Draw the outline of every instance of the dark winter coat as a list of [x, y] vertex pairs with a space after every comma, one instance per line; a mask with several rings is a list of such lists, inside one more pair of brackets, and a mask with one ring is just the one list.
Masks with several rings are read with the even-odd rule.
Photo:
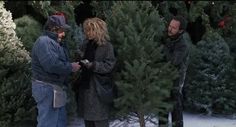
[[181, 34], [178, 38], [174, 39], [167, 38], [164, 45], [164, 52], [166, 59], [172, 63], [173, 65], [177, 67], [179, 74], [179, 76], [177, 80], [175, 81], [174, 86], [178, 88], [178, 90], [182, 91], [182, 86], [183, 88], [186, 73], [188, 65], [189, 53], [189, 43], [191, 42], [187, 42], [186, 38], [183, 37], [184, 34]]
[[[79, 106], [78, 104], [79, 114], [86, 120], [88, 120], [95, 121], [108, 119], [109, 115], [109, 105], [104, 103], [100, 101], [96, 90], [95, 89], [95, 83], [97, 80], [95, 74], [107, 74], [111, 73], [114, 67], [116, 62], [116, 58], [115, 58], [112, 44], [108, 41], [107, 43], [101, 46], [97, 46], [95, 51], [94, 62], [93, 60], [94, 65], [92, 69], [92, 74], [90, 74], [89, 83], [86, 85], [90, 85], [87, 87], [81, 87], [79, 86], [82, 85], [79, 81], [75, 84], [80, 87], [78, 87], [79, 91], [79, 101], [78, 99]], [[80, 57], [82, 59], [86, 50], [88, 41], [83, 42], [79, 47], [78, 53]]]
[[36, 41], [33, 47], [32, 52], [32, 78], [38, 80], [48, 82], [53, 84], [60, 85], [67, 84], [69, 75], [72, 71], [72, 67], [70, 62], [69, 61], [68, 51], [67, 47], [64, 43], [60, 44], [57, 41], [57, 34], [49, 31], [45, 31], [42, 36], [39, 37]]

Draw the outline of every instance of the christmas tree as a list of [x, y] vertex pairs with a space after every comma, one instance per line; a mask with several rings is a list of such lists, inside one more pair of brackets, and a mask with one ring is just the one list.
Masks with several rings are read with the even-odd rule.
[[[197, 46], [193, 45], [191, 51], [191, 56], [190, 65], [188, 69], [187, 78], [188, 83], [185, 86], [184, 92], [186, 93], [185, 99], [186, 97], [187, 101], [185, 101], [188, 110], [191, 107], [193, 111], [197, 109], [203, 109], [210, 114], [213, 113], [232, 113], [235, 108], [235, 94], [232, 92], [235, 91], [235, 86], [232, 84], [235, 84], [235, 65], [233, 66], [231, 54], [235, 58], [235, 45], [234, 41], [235, 29], [234, 30], [235, 23], [235, 19], [236, 12], [235, 7], [235, 2], [231, 1], [183, 1], [175, 2], [167, 1], [163, 1], [159, 2], [162, 6], [159, 7], [161, 14], [168, 20], [170, 16], [177, 15], [182, 15], [186, 17], [189, 23], [188, 29], [196, 45]], [[199, 22], [198, 26], [192, 27], [197, 22]], [[216, 75], [220, 76], [216, 79], [214, 79], [215, 74]], [[202, 27], [202, 31], [198, 30]], [[224, 53], [221, 53], [222, 49]], [[220, 57], [223, 60], [219, 60]], [[202, 37], [203, 33], [205, 35]], [[195, 41], [200, 40], [202, 41]]]
[[[163, 1], [161, 2], [157, 1], [160, 3], [158, 7], [159, 10], [162, 16], [165, 17], [165, 18], [168, 22], [171, 18], [173, 16], [178, 15], [176, 14], [181, 15], [185, 17], [188, 17], [188, 12], [187, 7], [184, 1]], [[156, 0], [155, 2], [157, 2]]]
[[219, 29], [218, 29], [221, 34], [225, 39], [225, 40], [229, 46], [230, 48], [231, 55], [233, 56], [235, 64], [234, 66], [235, 66], [234, 68], [236, 69], [236, 42], [235, 44], [236, 39], [235, 34], [236, 36], [236, 8], [235, 10], [236, 6], [236, 3], [228, 2], [229, 3], [225, 4], [225, 9], [226, 7], [224, 14], [221, 18], [218, 23]]
[[93, 12], [96, 16], [97, 17], [98, 17], [105, 20], [106, 16], [104, 15], [111, 15], [111, 7], [113, 6], [114, 2], [115, 1], [93, 1], [92, 0], [91, 5], [94, 7]]
[[42, 31], [42, 25], [34, 19], [33, 18], [33, 17], [26, 15], [25, 16], [15, 19], [14, 21], [16, 25], [16, 33], [19, 38], [20, 38], [23, 43], [23, 44], [27, 51], [31, 52], [31, 50], [33, 46], [33, 45], [36, 40], [40, 35]]
[[141, 127], [145, 127], [145, 122], [150, 119], [154, 116], [161, 112], [166, 112], [167, 109], [171, 108], [171, 104], [166, 103], [163, 100], [170, 95], [170, 89], [172, 85], [172, 80], [176, 79], [176, 72], [175, 68], [170, 65], [170, 63], [163, 62], [162, 46], [160, 40], [163, 35], [165, 29], [164, 20], [160, 18], [157, 9], [153, 7], [151, 3], [147, 1], [125, 1], [123, 2], [116, 2], [112, 8], [112, 13], [106, 16], [106, 20], [108, 24], [111, 40], [118, 55], [117, 60], [118, 58], [118, 70], [116, 83], [118, 87], [119, 97], [115, 101], [115, 105], [121, 110], [117, 113], [120, 115], [124, 115], [130, 118], [129, 116], [133, 116], [137, 117]]
[[[0, 24], [0, 54], [1, 52], [0, 59], [0, 116], [0, 123], [1, 127], [6, 127], [13, 126], [16, 122], [20, 122], [26, 120], [31, 120], [36, 117], [33, 117], [35, 112], [31, 95], [29, 70], [28, 71], [30, 59], [29, 54], [24, 48], [21, 41], [16, 35], [15, 30], [16, 26], [12, 19], [11, 13], [4, 8], [4, 3], [2, 0], [0, 3], [0, 15], [1, 19]], [[20, 126], [20, 124], [17, 125]]]
[[197, 43], [193, 56], [191, 58], [191, 62], [189, 66], [187, 78], [188, 79], [185, 90], [187, 99], [186, 102], [191, 105], [188, 107], [193, 107], [197, 109], [204, 109], [208, 114], [217, 113], [223, 113], [232, 111], [232, 109], [235, 109], [235, 99], [232, 98], [232, 94], [233, 96], [236, 89], [236, 87], [232, 87], [232, 82], [229, 81], [231, 77], [229, 74], [231, 70], [232, 66], [232, 58], [230, 55], [229, 47], [222, 37], [216, 32], [213, 30], [208, 30], [205, 34], [200, 42]]

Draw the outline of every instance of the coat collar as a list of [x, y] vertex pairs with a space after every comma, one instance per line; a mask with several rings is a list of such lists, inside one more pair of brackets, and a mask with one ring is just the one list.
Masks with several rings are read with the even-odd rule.
[[173, 39], [168, 37], [167, 40], [166, 44], [167, 43], [176, 43], [180, 42], [179, 39], [180, 41], [183, 37], [184, 32], [182, 33], [178, 36], [178, 37]]
[[57, 33], [46, 30], [43, 32], [43, 35], [45, 35], [52, 39], [56, 42], [61, 46], [66, 47], [65, 43], [64, 45], [65, 42], [58, 42], [58, 34]]
[[58, 40], [58, 35], [54, 32], [49, 31], [45, 30], [43, 33], [43, 35], [46, 35], [50, 38], [57, 42], [58, 42], [57, 38]]

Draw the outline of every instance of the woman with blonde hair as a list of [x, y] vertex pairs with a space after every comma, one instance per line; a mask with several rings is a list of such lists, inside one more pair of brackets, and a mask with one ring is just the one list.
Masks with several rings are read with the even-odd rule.
[[96, 18], [89, 18], [85, 20], [83, 24], [83, 28], [85, 35], [86, 39], [79, 47], [78, 51], [80, 64], [81, 64], [82, 71], [75, 85], [78, 92], [78, 105], [79, 115], [81, 115], [85, 122], [85, 127], [109, 127], [109, 123], [108, 121], [109, 115], [109, 111], [110, 103], [106, 103], [99, 93], [100, 93], [97, 88], [97, 82], [100, 85], [104, 84], [104, 82], [109, 82], [108, 85], [111, 85], [111, 73], [114, 67], [116, 62], [116, 58], [115, 58], [112, 44], [109, 42], [110, 38], [108, 34], [107, 26], [105, 22], [99, 18], [95, 17]]

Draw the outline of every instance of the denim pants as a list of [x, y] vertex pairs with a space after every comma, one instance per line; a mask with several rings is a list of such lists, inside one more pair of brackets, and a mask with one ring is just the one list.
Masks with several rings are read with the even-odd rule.
[[35, 100], [37, 104], [38, 114], [37, 119], [37, 123], [38, 121], [37, 127], [66, 127], [67, 123], [65, 106], [58, 108], [53, 108], [53, 87], [49, 85], [46, 83], [34, 81], [32, 81], [32, 95]]

